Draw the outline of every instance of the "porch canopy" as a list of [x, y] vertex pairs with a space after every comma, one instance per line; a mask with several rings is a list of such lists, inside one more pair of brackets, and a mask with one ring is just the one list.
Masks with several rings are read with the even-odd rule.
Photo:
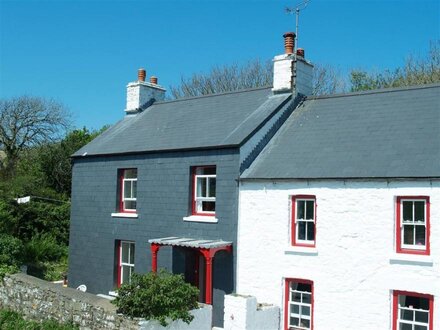
[[232, 252], [232, 242], [220, 240], [205, 240], [188, 238], [178, 237], [166, 237], [162, 238], [151, 239], [148, 241], [151, 245], [152, 259], [152, 271], [157, 273], [157, 255], [161, 246], [168, 246], [189, 248], [197, 250], [202, 254], [205, 260], [205, 304], [212, 304], [212, 261], [215, 255], [219, 251], [226, 251], [230, 253]]

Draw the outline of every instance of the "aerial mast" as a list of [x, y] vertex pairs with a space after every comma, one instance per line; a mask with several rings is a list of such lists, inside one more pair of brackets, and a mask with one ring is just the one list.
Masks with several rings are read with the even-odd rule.
[[308, 4], [311, 0], [306, 0], [297, 4], [294, 8], [292, 7], [286, 7], [285, 9], [288, 14], [290, 14], [295, 13], [296, 19], [296, 27], [295, 31], [296, 37], [294, 43], [294, 49], [296, 50], [298, 45], [299, 35], [298, 36], [299, 24], [299, 18], [300, 10], [301, 10], [305, 9]]

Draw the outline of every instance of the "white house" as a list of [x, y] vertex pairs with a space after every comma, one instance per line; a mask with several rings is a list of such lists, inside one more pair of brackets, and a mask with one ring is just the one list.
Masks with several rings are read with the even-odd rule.
[[429, 330], [440, 329], [440, 84], [409, 88], [389, 89], [321, 97], [309, 97], [299, 106], [240, 179], [238, 245], [237, 293], [256, 296], [259, 302], [275, 304], [281, 307], [280, 329], [424, 329]]

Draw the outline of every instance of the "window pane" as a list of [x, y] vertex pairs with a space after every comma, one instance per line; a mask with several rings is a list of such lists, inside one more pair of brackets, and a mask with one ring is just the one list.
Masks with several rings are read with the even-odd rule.
[[301, 327], [310, 328], [310, 320], [302, 319], [300, 325]]
[[215, 202], [211, 202], [203, 201], [202, 204], [202, 211], [210, 211], [214, 212], [215, 210]]
[[413, 220], [420, 222], [424, 222], [425, 220], [425, 202], [423, 201], [416, 201], [415, 203], [414, 201], [415, 211], [415, 219]]
[[314, 220], [314, 201], [307, 201], [306, 203], [307, 207], [306, 212], [306, 219], [312, 220], [313, 218]]
[[311, 222], [308, 222], [307, 225], [307, 240], [312, 241], [314, 240], [314, 230], [315, 224]]
[[133, 243], [131, 243], [130, 246], [130, 258], [129, 262], [130, 264], [134, 264], [134, 259], [135, 247]]
[[137, 178], [137, 170], [135, 169], [126, 169], [128, 170], [124, 170], [124, 178]]
[[297, 201], [297, 219], [304, 219], [305, 214], [305, 201]]
[[404, 244], [414, 245], [414, 226], [412, 225], [405, 225], [403, 226], [404, 234]]
[[122, 266], [122, 283], [128, 283], [128, 282], [130, 278], [130, 267], [126, 266]]
[[206, 178], [197, 178], [197, 197], [206, 197]]
[[207, 197], [215, 197], [216, 195], [216, 178], [210, 178], [209, 181], [209, 196]]
[[290, 317], [290, 326], [299, 326], [299, 318], [294, 317]]
[[301, 311], [302, 309], [302, 313], [301, 314], [306, 316], [310, 316], [310, 307], [306, 306], [302, 306]]
[[307, 293], [303, 294], [303, 298], [302, 302], [304, 303], [311, 304], [311, 294], [305, 294]]
[[416, 234], [416, 245], [420, 245], [424, 246], [425, 244], [425, 227], [423, 226], [415, 226]]
[[129, 181], [124, 181], [124, 198], [131, 198], [131, 183], [133, 182]]
[[399, 323], [399, 330], [413, 330], [412, 327], [412, 325], [404, 323]]
[[429, 314], [430, 313], [426, 312], [417, 311], [415, 314], [415, 321], [424, 323], [428, 323], [429, 315]]
[[298, 224], [297, 229], [298, 227], [298, 239], [301, 240], [305, 240], [306, 238], [306, 223], [302, 221], [299, 221]]
[[413, 219], [413, 214], [412, 216], [413, 208], [412, 210], [413, 202], [409, 201], [403, 201], [402, 204], [403, 213], [402, 216], [404, 221], [412, 221]]
[[293, 304], [291, 306], [291, 313], [299, 314], [299, 305]]
[[203, 174], [208, 175], [215, 175], [216, 173], [216, 167], [207, 167], [203, 169]]
[[[299, 291], [310, 292], [311, 294], [311, 284], [302, 283], [298, 283], [298, 285], [297, 290]], [[311, 296], [309, 294], [305, 293], [305, 294], [302, 295], [307, 295]]]
[[131, 210], [136, 210], [136, 201], [124, 201], [124, 209]]
[[291, 297], [291, 301], [297, 302], [301, 302], [301, 294], [296, 292], [292, 292]]
[[129, 261], [129, 243], [123, 242], [121, 244], [121, 261], [124, 263], [128, 263]]
[[133, 181], [132, 188], [132, 198], [136, 198], [137, 196], [137, 181]]
[[413, 321], [414, 316], [414, 312], [410, 310], [401, 310], [401, 314], [400, 319], [402, 320], [406, 320]]
[[417, 325], [415, 325], [414, 330], [428, 330], [427, 326]]

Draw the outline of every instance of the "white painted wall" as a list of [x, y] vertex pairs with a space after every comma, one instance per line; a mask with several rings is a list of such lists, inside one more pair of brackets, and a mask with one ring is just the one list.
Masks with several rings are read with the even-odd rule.
[[127, 85], [127, 100], [125, 112], [128, 113], [136, 112], [139, 107], [140, 107], [153, 98], [157, 101], [161, 101], [164, 100], [166, 90], [162, 87], [158, 85], [146, 82], [140, 81], [132, 82]]
[[[281, 306], [281, 328], [283, 327], [284, 293], [284, 278], [299, 278], [312, 280], [314, 284], [314, 329], [391, 329], [392, 311], [391, 290], [403, 290], [434, 295], [434, 329], [440, 329], [440, 217], [440, 181], [409, 181], [403, 182], [334, 180], [330, 181], [316, 181], [264, 182], [246, 181], [241, 183], [239, 208], [237, 293], [255, 296], [259, 301]], [[404, 257], [399, 261], [395, 253], [395, 197], [408, 195], [430, 195], [431, 256]], [[290, 246], [290, 196], [299, 194], [316, 195], [317, 209], [317, 222], [316, 250], [296, 249]]]

